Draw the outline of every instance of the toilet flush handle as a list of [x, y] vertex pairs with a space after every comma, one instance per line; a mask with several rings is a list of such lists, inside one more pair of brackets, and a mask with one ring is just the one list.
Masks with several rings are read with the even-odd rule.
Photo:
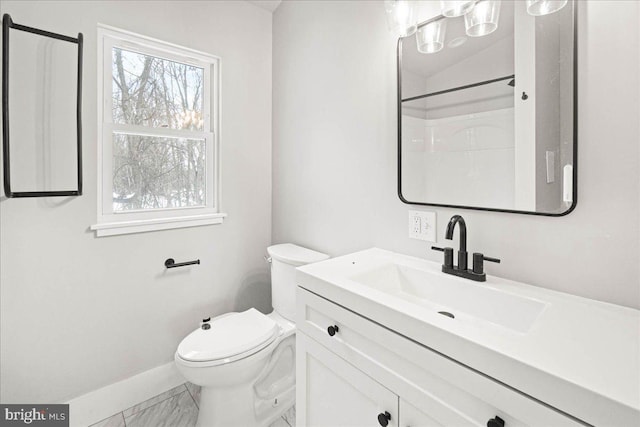
[[211, 326], [209, 323], [211, 319], [211, 317], [209, 317], [205, 319], [202, 319], [202, 321], [200, 324], [200, 325], [203, 330], [207, 330], [211, 328]]
[[263, 257], [266, 262], [271, 264], [272, 262], [272, 258], [270, 257], [265, 255], [264, 257]]

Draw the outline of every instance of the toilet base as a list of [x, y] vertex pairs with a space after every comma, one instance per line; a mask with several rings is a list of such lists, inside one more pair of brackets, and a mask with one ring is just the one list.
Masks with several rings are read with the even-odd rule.
[[[295, 386], [270, 401], [255, 402], [253, 389], [245, 387], [229, 388], [224, 389], [201, 387], [200, 406], [196, 427], [266, 427], [279, 418], [290, 408], [295, 404]], [[255, 414], [259, 408], [259, 419]]]

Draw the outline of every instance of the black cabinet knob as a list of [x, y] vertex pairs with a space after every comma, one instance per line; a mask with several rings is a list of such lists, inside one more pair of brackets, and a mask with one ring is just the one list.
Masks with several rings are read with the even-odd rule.
[[493, 417], [495, 418], [489, 420], [487, 423], [487, 427], [504, 427], [505, 425], [505, 421], [499, 417], [497, 416]]
[[391, 414], [390, 416], [389, 412], [384, 411], [386, 412], [378, 414], [378, 420], [379, 424], [383, 427], [386, 427], [389, 423], [390, 418], [391, 420]]
[[339, 327], [336, 325], [332, 325], [327, 328], [327, 331], [330, 336], [334, 336], [339, 330]]

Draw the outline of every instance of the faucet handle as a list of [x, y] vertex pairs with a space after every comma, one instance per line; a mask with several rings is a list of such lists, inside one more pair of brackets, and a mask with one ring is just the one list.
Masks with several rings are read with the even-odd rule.
[[433, 245], [430, 249], [444, 252], [444, 264], [442, 264], [446, 267], [453, 268], [453, 252], [454, 252], [453, 248], [449, 247], [442, 248], [434, 246]]
[[484, 261], [487, 261], [497, 263], [501, 263], [500, 259], [485, 256], [481, 253], [473, 253], [473, 267], [472, 271], [476, 274], [484, 274]]

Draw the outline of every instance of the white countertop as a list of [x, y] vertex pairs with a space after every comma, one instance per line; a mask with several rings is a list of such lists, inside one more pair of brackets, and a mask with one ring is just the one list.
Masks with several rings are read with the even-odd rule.
[[453, 321], [431, 310], [364, 285], [349, 278], [383, 265], [393, 263], [432, 272], [441, 270], [440, 264], [379, 249], [374, 248], [298, 268], [297, 284], [466, 365], [572, 416], [592, 425], [640, 426], [640, 311], [490, 276], [482, 284], [447, 275], [448, 280], [459, 280], [544, 302], [547, 306], [530, 329], [523, 333], [485, 322]]

